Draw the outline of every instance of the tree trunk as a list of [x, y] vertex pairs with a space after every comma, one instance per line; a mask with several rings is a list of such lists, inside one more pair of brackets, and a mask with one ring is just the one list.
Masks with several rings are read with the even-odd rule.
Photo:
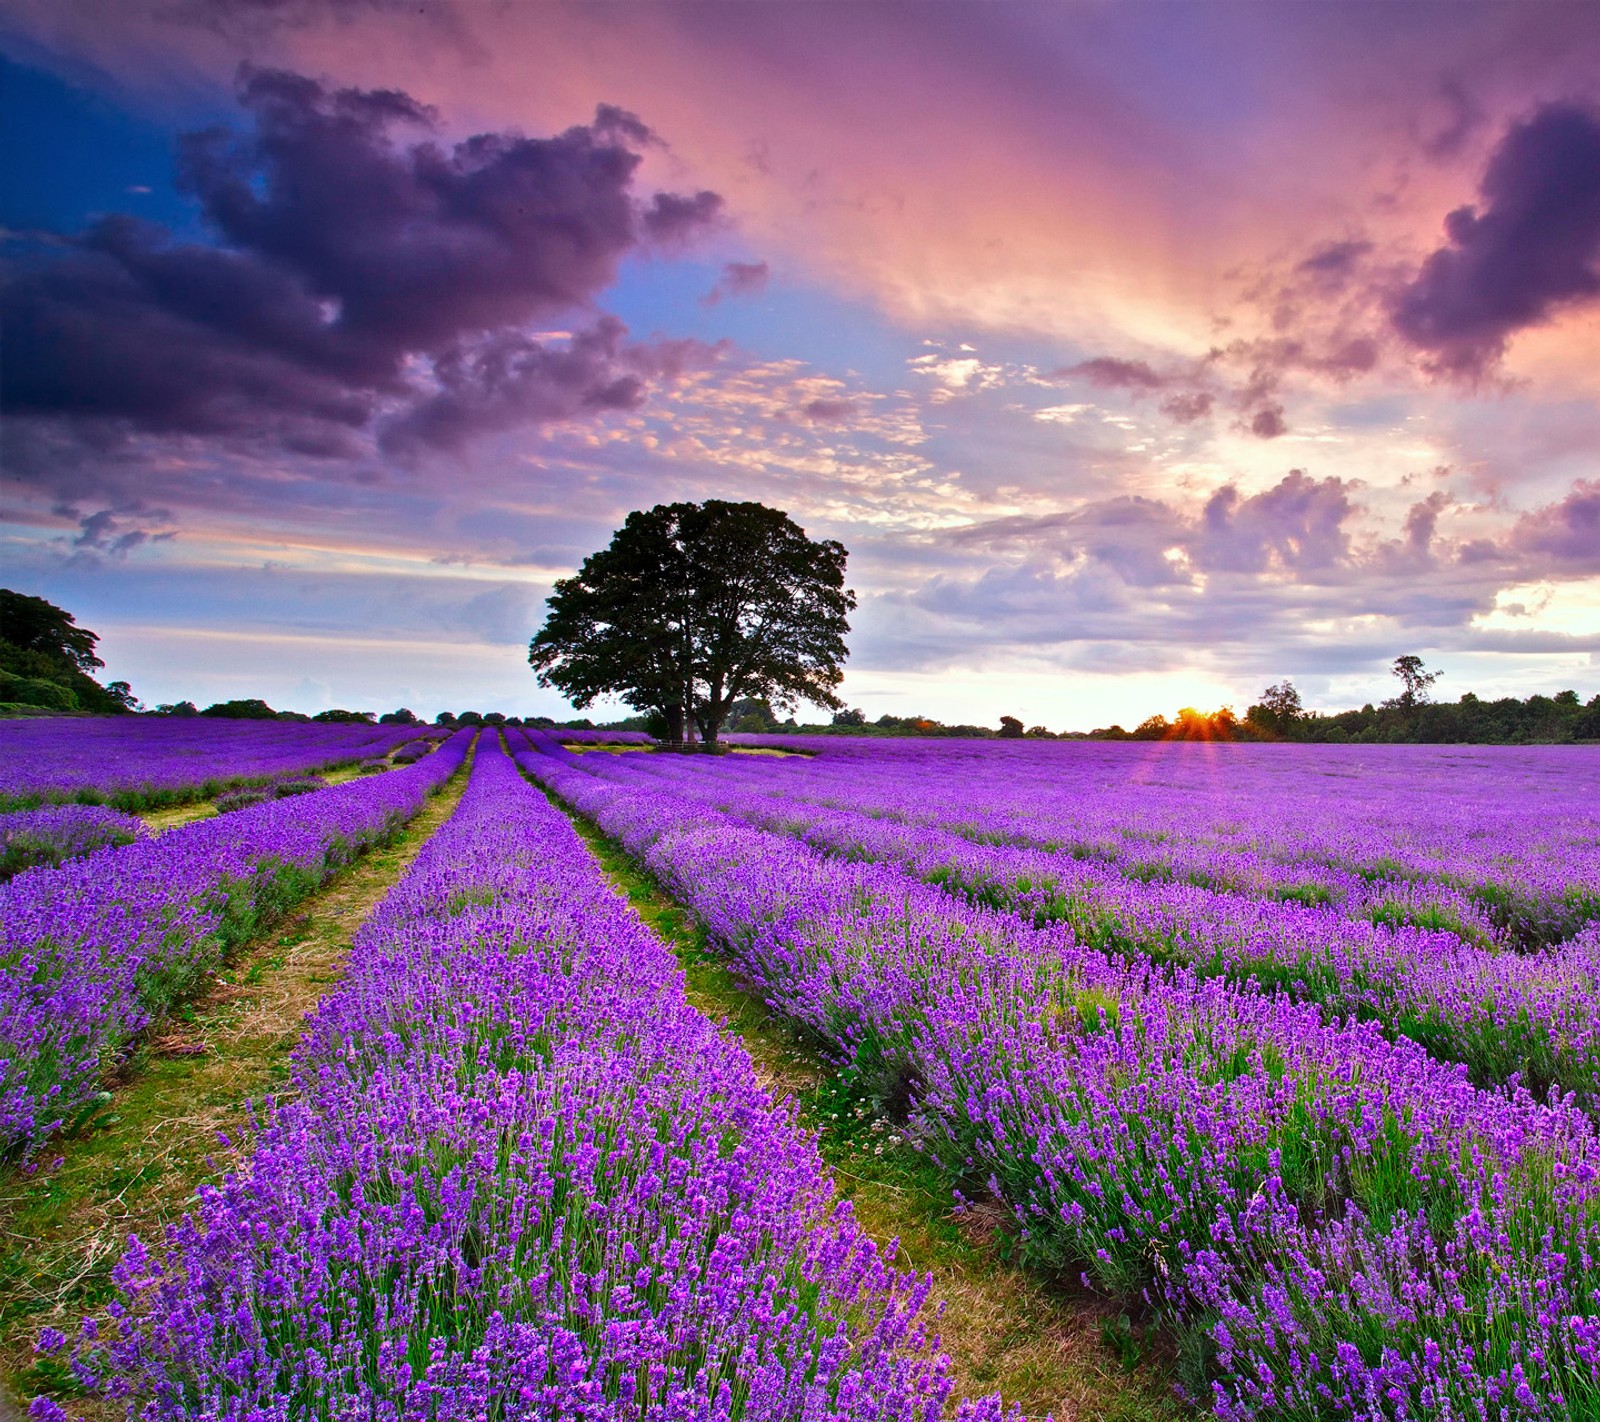
[[699, 718], [703, 739], [707, 745], [717, 745], [721, 725], [726, 716], [732, 700], [731, 696], [724, 698], [721, 680], [714, 680], [709, 685], [704, 715]]

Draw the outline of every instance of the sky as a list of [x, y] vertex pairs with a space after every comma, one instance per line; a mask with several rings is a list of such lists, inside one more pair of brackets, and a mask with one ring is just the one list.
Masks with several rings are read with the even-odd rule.
[[635, 509], [681, 499], [759, 499], [848, 548], [856, 609], [843, 697], [867, 711], [994, 725], [1003, 713], [1061, 731], [1252, 700], [1287, 677], [1311, 707], [1334, 710], [1395, 694], [1389, 663], [1408, 652], [1443, 672], [1437, 695], [1600, 694], [1600, 7], [1590, 3], [1046, 3], [676, 3], [398, 4], [349, 0], [0, 0], [0, 582], [64, 605], [99, 634], [107, 671], [149, 703], [259, 695], [278, 707], [573, 714], [525, 665], [547, 595]]

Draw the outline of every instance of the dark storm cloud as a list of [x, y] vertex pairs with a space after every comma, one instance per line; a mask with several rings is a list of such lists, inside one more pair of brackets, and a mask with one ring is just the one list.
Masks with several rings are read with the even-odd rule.
[[[144, 260], [127, 265], [99, 248], [99, 233], [91, 233], [81, 250], [47, 270], [15, 279], [0, 298], [5, 340], [0, 349], [0, 398], [9, 416], [66, 416], [78, 421], [123, 420], [140, 429], [159, 432], [262, 434], [286, 426], [320, 426], [326, 439], [335, 427], [360, 428], [371, 415], [376, 390], [352, 386], [328, 371], [326, 361], [303, 362], [244, 332], [235, 335], [212, 321], [187, 320], [181, 308], [215, 271], [217, 254], [192, 248], [193, 263], [182, 249], [139, 253], [162, 264], [165, 284], [174, 289], [173, 310], [152, 290]], [[287, 299], [279, 309], [280, 325], [289, 327], [304, 296], [255, 263], [243, 261], [220, 309], [251, 306], [251, 291], [281, 286]], [[118, 245], [124, 252], [139, 239], [124, 234]]]
[[[180, 145], [180, 183], [197, 197], [208, 220], [228, 242], [293, 272], [314, 298], [338, 303], [333, 329], [376, 340], [391, 353], [433, 348], [464, 333], [504, 327], [581, 306], [613, 280], [619, 260], [639, 241], [641, 217], [628, 193], [639, 155], [626, 145], [644, 133], [613, 112], [546, 140], [502, 132], [476, 135], [447, 150], [428, 138], [435, 116], [406, 95], [390, 91], [326, 91], [315, 81], [288, 73], [247, 73], [239, 97], [256, 122], [248, 137], [215, 130], [186, 137]], [[675, 224], [689, 222], [688, 210], [673, 208]]]
[[1600, 119], [1589, 109], [1570, 103], [1553, 103], [1509, 130], [1491, 159], [1480, 185], [1481, 207], [1462, 206], [1448, 215], [1445, 225], [1450, 244], [1429, 256], [1413, 281], [1396, 296], [1392, 314], [1394, 326], [1407, 341], [1430, 354], [1432, 365], [1442, 373], [1468, 378], [1480, 375], [1497, 362], [1512, 334], [1550, 319], [1561, 307], [1600, 296]]
[[379, 442], [387, 453], [409, 454], [423, 447], [458, 450], [476, 436], [532, 422], [563, 420], [598, 411], [635, 409], [644, 402], [648, 379], [679, 374], [690, 363], [707, 363], [716, 356], [715, 348], [691, 341], [629, 346], [625, 341], [626, 329], [616, 318], [604, 317], [590, 330], [578, 333], [563, 347], [553, 347], [514, 332], [498, 333], [472, 346], [455, 348], [435, 358], [433, 371], [438, 391], [383, 426]]
[[715, 220], [722, 204], [713, 193], [636, 200], [630, 190], [649, 128], [622, 110], [602, 106], [593, 122], [541, 140], [509, 132], [480, 134], [450, 146], [433, 138], [434, 113], [401, 92], [329, 89], [294, 74], [245, 70], [238, 96], [254, 122], [248, 134], [214, 128], [182, 139], [178, 178], [223, 246], [172, 243], [163, 230], [121, 216], [103, 220], [57, 255], [14, 276], [0, 299], [5, 331], [0, 397], [9, 413], [141, 431], [235, 436], [309, 454], [337, 457], [355, 453], [377, 417], [421, 443], [452, 445], [474, 424], [491, 428], [637, 404], [653, 359], [625, 346], [614, 321], [579, 332], [567, 349], [552, 349], [516, 334], [524, 325], [589, 311], [625, 256], [648, 242], [680, 243]]

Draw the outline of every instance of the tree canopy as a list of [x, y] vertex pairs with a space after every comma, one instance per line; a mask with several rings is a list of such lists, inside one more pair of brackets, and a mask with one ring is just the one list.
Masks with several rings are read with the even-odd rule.
[[608, 547], [588, 557], [577, 574], [556, 584], [545, 624], [530, 644], [529, 659], [542, 685], [557, 687], [579, 710], [606, 694], [661, 717], [669, 740], [700, 737], [714, 744], [734, 702], [748, 698], [791, 709], [801, 700], [836, 709], [854, 594], [843, 586], [847, 551], [837, 540], [811, 540], [787, 514], [754, 502], [712, 501], [661, 505], [629, 516]]
[[1291, 734], [1304, 715], [1305, 709], [1298, 689], [1288, 680], [1268, 686], [1262, 693], [1260, 702], [1248, 707], [1246, 718], [1247, 722], [1273, 735], [1284, 736]]
[[1428, 703], [1431, 699], [1431, 688], [1443, 673], [1436, 671], [1425, 671], [1421, 657], [1414, 654], [1406, 654], [1396, 658], [1391, 667], [1392, 674], [1401, 680], [1403, 689], [1399, 696], [1385, 701], [1383, 705], [1408, 709]]
[[128, 683], [117, 681], [102, 687], [89, 673], [105, 665], [95, 654], [98, 637], [92, 630], [78, 626], [72, 614], [42, 598], [7, 589], [0, 589], [0, 702], [48, 710], [113, 713], [133, 709], [136, 703]]

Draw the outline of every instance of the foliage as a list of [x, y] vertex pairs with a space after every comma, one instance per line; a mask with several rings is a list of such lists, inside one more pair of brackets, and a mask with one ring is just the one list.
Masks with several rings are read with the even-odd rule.
[[1287, 678], [1283, 682], [1270, 685], [1263, 691], [1260, 702], [1249, 707], [1245, 718], [1249, 724], [1273, 736], [1289, 736], [1306, 713], [1299, 692]]
[[1024, 723], [1018, 718], [1008, 715], [1001, 715], [1000, 720], [999, 737], [1008, 739], [1021, 738], [1025, 735]]
[[0, 701], [57, 711], [78, 711], [107, 714], [136, 710], [137, 704], [128, 683], [120, 681], [101, 687], [89, 673], [105, 665], [94, 653], [99, 638], [93, 631], [76, 625], [74, 616], [44, 599], [0, 588]]
[[199, 713], [204, 716], [227, 719], [267, 720], [276, 719], [277, 713], [266, 703], [259, 699], [234, 699], [226, 702], [214, 703]]
[[1379, 705], [1325, 715], [1305, 709], [1297, 689], [1287, 680], [1267, 687], [1239, 723], [1226, 708], [1206, 718], [1191, 710], [1180, 712], [1176, 722], [1154, 714], [1130, 732], [1116, 725], [1091, 731], [1091, 738], [1114, 740], [1225, 739], [1293, 740], [1320, 743], [1414, 743], [1503, 744], [1568, 743], [1600, 740], [1600, 694], [1585, 702], [1571, 688], [1550, 696], [1535, 694], [1522, 701], [1510, 696], [1489, 702], [1468, 691], [1455, 703], [1432, 702], [1429, 690], [1443, 673], [1425, 670], [1420, 656], [1408, 655], [1396, 658], [1391, 670], [1403, 682], [1403, 692]]
[[679, 739], [692, 722], [706, 740], [715, 741], [735, 702], [749, 697], [790, 709], [801, 699], [836, 708], [853, 593], [843, 587], [847, 550], [834, 540], [812, 541], [786, 514], [757, 503], [708, 500], [703, 504], [677, 503], [630, 514], [607, 548], [590, 556], [575, 576], [557, 582], [545, 624], [530, 644], [529, 659], [542, 685], [557, 687], [581, 710], [600, 696], [615, 695], [637, 709], [662, 713], [670, 739]]
[[65, 663], [78, 671], [86, 673], [103, 667], [104, 663], [95, 654], [98, 635], [76, 625], [74, 616], [43, 599], [0, 588], [0, 639], [22, 650], [40, 653]]
[[1430, 689], [1443, 673], [1437, 671], [1429, 672], [1424, 670], [1422, 659], [1414, 654], [1407, 654], [1396, 658], [1392, 665], [1392, 674], [1401, 680], [1403, 689], [1399, 696], [1384, 702], [1385, 706], [1409, 709], [1429, 702], [1431, 698]]
[[778, 730], [780, 723], [770, 702], [764, 698], [741, 698], [730, 706], [726, 725], [729, 731], [741, 733], [769, 734]]
[[1600, 740], [1600, 694], [1583, 703], [1575, 691], [1564, 690], [1553, 697], [1537, 694], [1522, 700], [1509, 696], [1488, 702], [1469, 692], [1455, 702], [1424, 702], [1408, 707], [1389, 703], [1326, 715], [1306, 715], [1294, 728], [1293, 739], [1321, 743], [1370, 743], [1503, 744], [1568, 743]]

